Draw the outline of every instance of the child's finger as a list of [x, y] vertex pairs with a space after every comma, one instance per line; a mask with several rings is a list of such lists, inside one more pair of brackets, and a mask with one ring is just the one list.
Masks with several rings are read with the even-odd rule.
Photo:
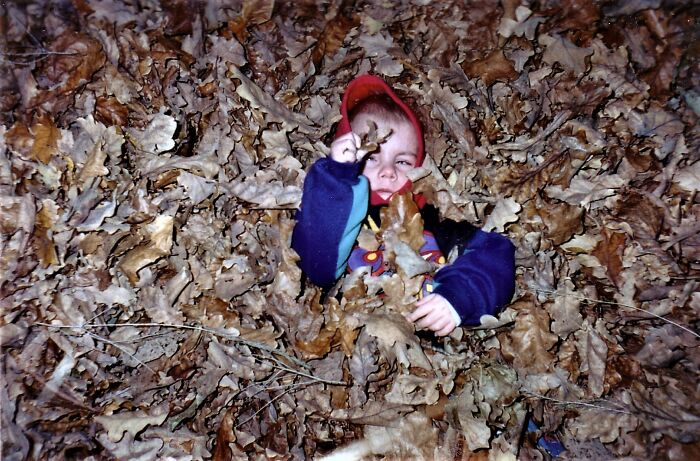
[[415, 324], [421, 329], [431, 329], [432, 331], [431, 325], [438, 321], [440, 317], [440, 312], [432, 311], [426, 315]]
[[452, 321], [451, 322], [450, 320], [446, 326], [435, 333], [438, 336], [446, 336], [453, 332], [456, 327]]
[[430, 306], [420, 306], [412, 312], [413, 313], [408, 314], [406, 318], [410, 321], [415, 323], [418, 319], [420, 319], [430, 313], [430, 310], [431, 312]]
[[435, 319], [429, 327], [433, 331], [438, 331], [442, 329], [450, 323], [451, 319], [443, 312], [440, 311], [435, 313], [437, 314]]
[[415, 305], [420, 307], [421, 306], [432, 301], [436, 297], [435, 294], [431, 294], [415, 302]]
[[357, 148], [359, 149], [356, 152], [356, 160], [357, 162], [361, 162], [367, 155], [369, 153], [365, 150], [361, 149]]

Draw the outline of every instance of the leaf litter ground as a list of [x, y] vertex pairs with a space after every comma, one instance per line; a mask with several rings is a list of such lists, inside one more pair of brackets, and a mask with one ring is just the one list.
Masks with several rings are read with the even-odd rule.
[[[325, 456], [331, 459], [548, 459], [541, 435], [557, 435], [569, 458], [689, 459], [700, 450], [699, 326], [700, 164], [697, 5], [674, 0], [499, 2], [398, 2], [150, 1], [84, 0], [3, 5], [0, 92], [0, 281], [2, 360], [2, 454], [4, 459], [302, 459]], [[364, 245], [386, 244], [395, 275], [378, 280], [360, 271], [345, 277], [328, 297], [303, 281], [289, 240], [307, 166], [325, 154], [344, 87], [355, 75], [368, 72], [383, 76], [417, 107], [425, 126], [430, 158], [413, 182], [446, 218], [463, 219], [509, 236], [517, 246], [518, 288], [512, 304], [481, 330], [460, 329], [444, 340], [414, 331], [401, 314], [410, 310], [422, 275], [435, 269], [414, 258], [422, 224], [411, 201], [401, 196], [390, 205], [380, 237], [361, 235]]]

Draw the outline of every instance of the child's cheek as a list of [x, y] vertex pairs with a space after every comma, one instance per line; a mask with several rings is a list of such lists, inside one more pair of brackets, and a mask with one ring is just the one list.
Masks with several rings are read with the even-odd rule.
[[365, 166], [362, 171], [362, 175], [365, 176], [369, 181], [371, 185], [373, 183], [375, 178], [376, 178], [376, 174], [372, 171], [372, 169]]

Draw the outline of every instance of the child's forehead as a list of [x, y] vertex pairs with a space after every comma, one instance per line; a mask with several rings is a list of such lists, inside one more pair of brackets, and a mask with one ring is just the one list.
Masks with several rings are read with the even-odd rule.
[[377, 125], [378, 129], [384, 128], [401, 129], [407, 129], [413, 131], [415, 130], [409, 120], [405, 120], [394, 117], [387, 117], [379, 114], [367, 113], [360, 113], [356, 115], [351, 124], [354, 131], [362, 133], [369, 131], [370, 125], [368, 122], [372, 122]]

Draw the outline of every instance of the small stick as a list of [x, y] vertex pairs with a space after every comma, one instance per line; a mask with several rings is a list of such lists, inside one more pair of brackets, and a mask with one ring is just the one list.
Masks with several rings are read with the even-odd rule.
[[269, 406], [281, 398], [288, 393], [296, 388], [305, 386], [316, 381], [304, 381], [306, 382], [294, 383], [287, 385], [283, 385], [283, 387], [289, 387], [285, 391], [276, 396], [269, 401], [264, 404], [261, 408], [252, 415], [241, 422], [235, 426], [236, 429], [250, 421], [263, 411]]
[[242, 343], [256, 349], [283, 356], [303, 368], [310, 369], [308, 364], [278, 349], [273, 348], [265, 344], [245, 339], [226, 332], [196, 325], [176, 324], [146, 323], [125, 323], [103, 324], [64, 325], [57, 325], [38, 322], [35, 324], [51, 328], [64, 329], [77, 329], [86, 331], [91, 328], [98, 328], [102, 327], [109, 328], [130, 326], [139, 328], [154, 327], [158, 327], [180, 329], [186, 329], [203, 332]]
[[700, 339], [700, 334], [697, 333], [684, 326], [665, 317], [656, 314], [645, 309], [630, 305], [609, 301], [599, 300], [571, 294], [563, 294], [558, 292], [531, 287], [535, 292], [566, 297], [564, 296], [569, 296], [575, 299], [601, 304], [614, 305], [628, 308], [643, 312], [651, 316], [667, 322], [691, 334]]
[[156, 371], [154, 370], [145, 363], [139, 359], [134, 355], [123, 347], [112, 341], [103, 337], [88, 331], [86, 331], [87, 335], [97, 340], [113, 346], [129, 356], [147, 369], [154, 375], [157, 375]]
[[283, 363], [273, 357], [269, 358], [278, 365], [273, 364], [272, 367], [291, 373], [321, 382], [327, 384], [335, 385], [348, 386], [348, 383], [341, 381], [326, 380], [326, 379], [316, 377], [312, 375], [302, 372], [293, 369], [288, 367]]
[[582, 401], [570, 401], [562, 400], [546, 396], [530, 391], [526, 389], [523, 389], [523, 392], [528, 395], [544, 400], [551, 401], [563, 405], [570, 405], [581, 406], [603, 410], [624, 414], [635, 416], [634, 413], [625, 410], [617, 409], [599, 405], [594, 404]]

